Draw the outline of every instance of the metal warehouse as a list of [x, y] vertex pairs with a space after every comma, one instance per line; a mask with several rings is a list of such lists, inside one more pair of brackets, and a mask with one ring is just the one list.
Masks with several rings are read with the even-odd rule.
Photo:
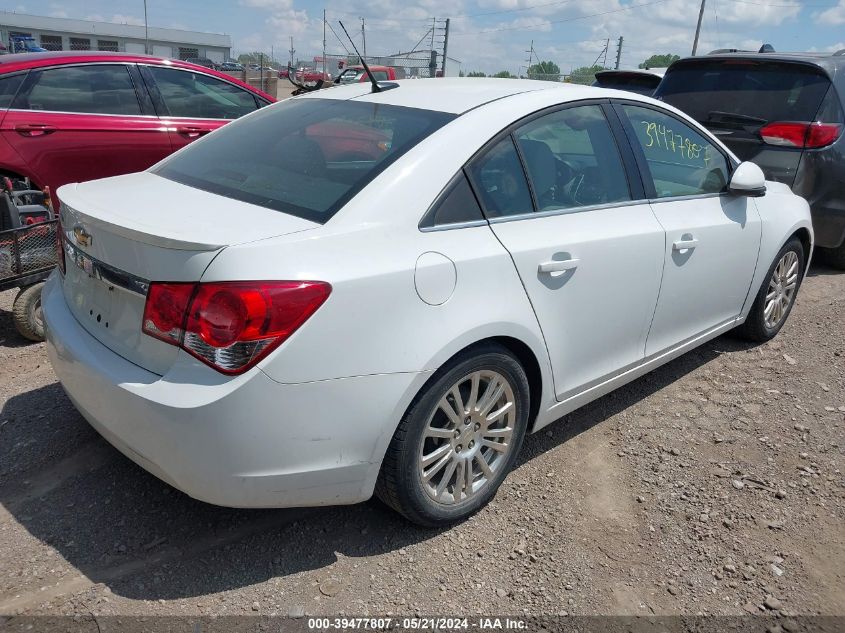
[[222, 62], [229, 58], [232, 44], [230, 35], [137, 25], [41, 16], [2, 12], [0, 16], [0, 40], [8, 46], [13, 37], [32, 37], [43, 48], [49, 50], [85, 50], [118, 51], [130, 53], [149, 53], [157, 56], [182, 59], [204, 57], [216, 62]]

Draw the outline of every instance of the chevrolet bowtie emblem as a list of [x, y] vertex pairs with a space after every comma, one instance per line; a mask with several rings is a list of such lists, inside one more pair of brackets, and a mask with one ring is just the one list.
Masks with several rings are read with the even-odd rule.
[[90, 246], [93, 238], [85, 229], [82, 225], [75, 225], [72, 230], [75, 241], [80, 247], [86, 247]]

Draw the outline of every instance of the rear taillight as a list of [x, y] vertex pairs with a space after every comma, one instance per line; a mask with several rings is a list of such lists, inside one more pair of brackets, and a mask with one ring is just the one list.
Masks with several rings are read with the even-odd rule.
[[58, 266], [62, 275], [66, 275], [66, 269], [65, 254], [63, 242], [63, 234], [64, 236], [61, 220], [56, 223], [56, 251]]
[[788, 147], [794, 147], [811, 149], [824, 147], [833, 143], [839, 137], [843, 128], [842, 124], [823, 123], [817, 122], [813, 123], [801, 122], [776, 122], [765, 125], [759, 132], [763, 140], [769, 144]]
[[151, 283], [147, 297], [142, 328], [146, 334], [182, 348], [220, 372], [230, 374], [242, 373], [254, 365], [282, 343], [294, 332], [325, 302], [331, 291], [330, 283], [314, 281], [257, 281], [253, 282], [186, 283]]

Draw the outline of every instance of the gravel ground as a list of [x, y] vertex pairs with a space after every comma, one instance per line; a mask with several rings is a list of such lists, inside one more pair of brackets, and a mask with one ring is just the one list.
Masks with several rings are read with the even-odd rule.
[[57, 385], [42, 345], [27, 344], [14, 333], [10, 315], [12, 293], [0, 293], [0, 611], [9, 614], [370, 614], [736, 614], [772, 612], [845, 615], [845, 276], [816, 265], [784, 330], [772, 343], [754, 347], [723, 336], [528, 438], [518, 465], [489, 506], [473, 518], [448, 530], [432, 531], [411, 527], [376, 501], [352, 507], [303, 510], [243, 511], [211, 507], [173, 490], [121, 456], [88, 427]]

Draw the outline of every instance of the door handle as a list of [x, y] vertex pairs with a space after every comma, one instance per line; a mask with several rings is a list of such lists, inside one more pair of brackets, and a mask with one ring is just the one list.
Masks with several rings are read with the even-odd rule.
[[22, 124], [15, 125], [15, 131], [23, 136], [32, 137], [43, 136], [55, 132], [56, 128], [47, 124], [27, 123]]
[[196, 138], [210, 132], [210, 130], [198, 127], [190, 126], [184, 126], [176, 128], [178, 133], [189, 138]]
[[576, 258], [571, 258], [567, 260], [556, 260], [540, 263], [538, 267], [538, 273], [545, 273], [562, 272], [575, 269], [579, 265], [580, 260]]
[[689, 239], [683, 239], [673, 242], [673, 251], [678, 251], [695, 249], [698, 244], [698, 240], [692, 237]]

